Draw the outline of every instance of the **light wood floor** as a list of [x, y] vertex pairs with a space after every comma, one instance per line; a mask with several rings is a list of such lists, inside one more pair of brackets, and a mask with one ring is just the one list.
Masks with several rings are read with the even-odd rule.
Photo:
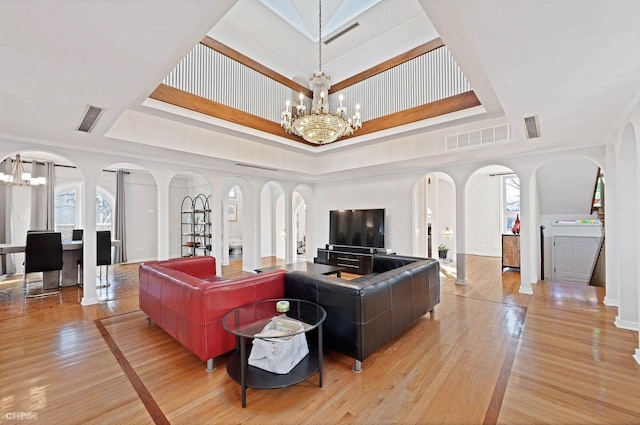
[[[101, 291], [102, 303], [81, 308], [78, 288], [65, 288], [61, 297], [23, 300], [19, 278], [0, 281], [0, 423], [26, 423], [59, 424], [143, 424], [147, 423], [202, 424], [262, 423], [267, 424], [326, 424], [343, 423], [374, 424], [640, 424], [640, 367], [631, 357], [638, 344], [637, 334], [614, 327], [615, 309], [603, 305], [603, 289], [546, 282], [535, 284], [533, 296], [518, 294], [519, 274], [513, 271], [501, 272], [499, 258], [468, 256], [469, 286], [456, 286], [451, 270], [443, 269], [441, 303], [414, 326], [364, 362], [361, 375], [351, 372], [352, 360], [336, 353], [326, 354], [323, 387], [319, 389], [317, 375], [293, 387], [274, 390], [247, 390], [247, 408], [240, 407], [240, 387], [226, 375], [224, 356], [216, 359], [218, 369], [208, 374], [202, 362], [152, 323], [137, 308], [137, 265], [109, 267], [110, 289]], [[226, 277], [242, 274], [237, 262], [222, 271]], [[263, 266], [273, 265], [273, 259], [265, 259]]]

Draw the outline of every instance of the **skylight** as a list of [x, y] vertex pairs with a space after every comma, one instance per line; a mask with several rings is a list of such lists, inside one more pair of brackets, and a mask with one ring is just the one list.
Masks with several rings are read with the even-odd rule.
[[[263, 4], [304, 35], [314, 42], [318, 42], [318, 13], [317, 2], [312, 2], [308, 0], [260, 0]], [[381, 1], [382, 0], [323, 0], [322, 5], [323, 39], [333, 32], [360, 15]]]

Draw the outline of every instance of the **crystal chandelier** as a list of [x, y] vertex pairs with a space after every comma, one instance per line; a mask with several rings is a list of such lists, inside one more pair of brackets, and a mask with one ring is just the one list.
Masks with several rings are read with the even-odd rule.
[[25, 172], [23, 162], [22, 162], [19, 154], [16, 154], [16, 158], [13, 162], [10, 174], [5, 174], [0, 171], [0, 183], [4, 184], [20, 186], [34, 186], [46, 184], [46, 177], [31, 177], [30, 173]]
[[327, 144], [335, 141], [340, 138], [351, 134], [362, 126], [359, 103], [355, 105], [355, 113], [352, 118], [347, 118], [347, 108], [342, 105], [344, 99], [342, 95], [339, 96], [340, 105], [333, 114], [328, 106], [328, 96], [330, 85], [330, 78], [322, 70], [322, 1], [319, 0], [319, 64], [318, 71], [311, 77], [310, 88], [312, 92], [312, 105], [310, 113], [307, 113], [304, 104], [304, 96], [301, 92], [299, 96], [300, 102], [294, 106], [296, 114], [292, 115], [292, 106], [290, 100], [286, 100], [286, 110], [282, 112], [281, 126], [289, 133], [299, 136], [311, 143], [318, 145]]

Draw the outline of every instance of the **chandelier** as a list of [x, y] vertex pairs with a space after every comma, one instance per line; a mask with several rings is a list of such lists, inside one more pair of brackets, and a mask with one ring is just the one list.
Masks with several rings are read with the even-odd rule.
[[25, 172], [23, 162], [22, 162], [19, 154], [16, 154], [16, 158], [13, 162], [10, 174], [5, 174], [0, 171], [0, 183], [4, 184], [20, 186], [34, 186], [46, 184], [46, 177], [31, 177], [30, 173]]
[[296, 114], [292, 114], [292, 106], [290, 100], [286, 100], [286, 110], [282, 112], [281, 126], [289, 133], [296, 135], [313, 144], [320, 145], [331, 143], [344, 136], [348, 136], [361, 127], [360, 104], [355, 104], [355, 113], [352, 118], [347, 118], [347, 108], [343, 106], [344, 96], [339, 96], [340, 105], [333, 114], [328, 106], [328, 96], [330, 85], [330, 78], [322, 70], [322, 1], [319, 0], [319, 38], [318, 42], [319, 54], [319, 64], [318, 71], [311, 77], [310, 88], [312, 92], [312, 104], [310, 113], [307, 113], [304, 103], [304, 96], [301, 92], [299, 96], [300, 103], [294, 106]]

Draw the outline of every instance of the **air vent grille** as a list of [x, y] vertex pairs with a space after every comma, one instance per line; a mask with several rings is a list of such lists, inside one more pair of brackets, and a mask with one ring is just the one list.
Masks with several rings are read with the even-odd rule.
[[510, 129], [508, 124], [497, 126], [446, 136], [446, 151], [451, 151], [482, 146], [490, 144], [501, 143], [510, 141]]
[[236, 163], [237, 166], [260, 169], [264, 170], [273, 171], [280, 171], [280, 170], [273, 168], [262, 166], [255, 165], [249, 164], [240, 163]]
[[526, 135], [528, 139], [536, 138], [540, 137], [540, 130], [538, 122], [537, 116], [524, 117], [524, 122], [526, 131]]
[[324, 39], [324, 44], [327, 45], [338, 38], [344, 35], [355, 28], [359, 26], [359, 22], [355, 22], [355, 23], [349, 26], [336, 34], [325, 40]]
[[103, 110], [101, 108], [89, 105], [83, 119], [78, 128], [78, 131], [88, 132], [92, 131], [97, 121]]

